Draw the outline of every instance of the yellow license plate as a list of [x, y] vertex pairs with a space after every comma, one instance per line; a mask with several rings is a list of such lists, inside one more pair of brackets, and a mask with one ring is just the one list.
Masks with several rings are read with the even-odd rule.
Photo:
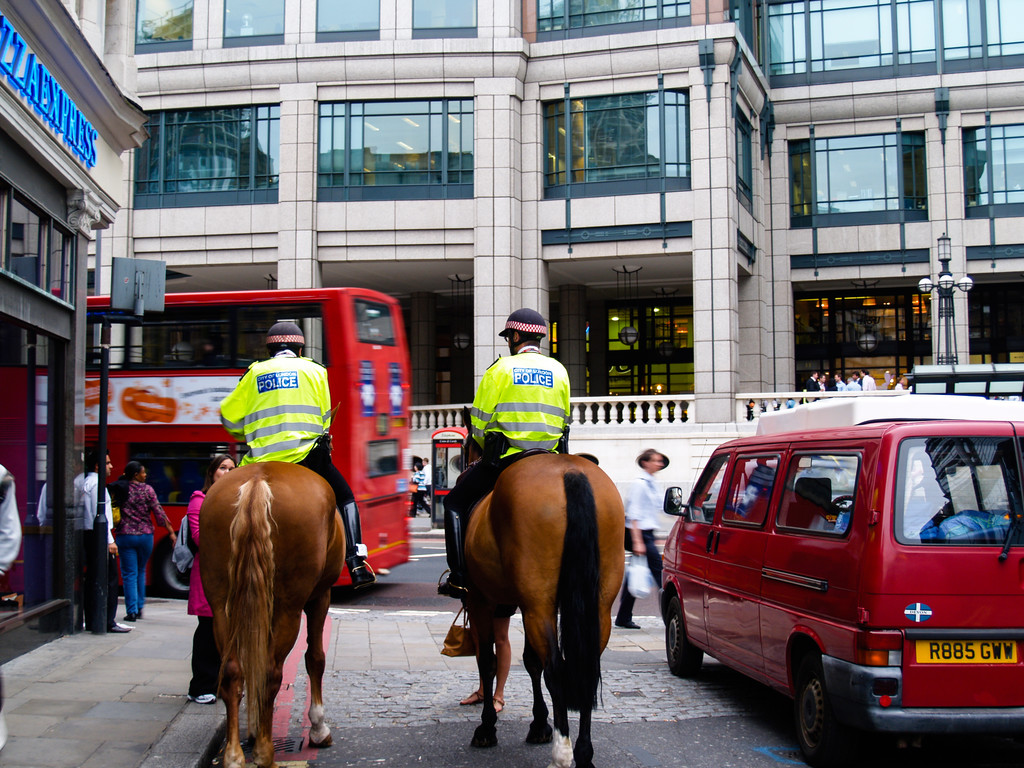
[[923, 664], [1013, 664], [1018, 662], [1017, 641], [947, 640], [915, 640], [916, 662]]

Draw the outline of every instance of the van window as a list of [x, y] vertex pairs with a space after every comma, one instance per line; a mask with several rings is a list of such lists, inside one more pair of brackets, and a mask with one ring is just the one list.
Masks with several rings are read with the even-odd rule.
[[727, 523], [760, 526], [766, 518], [779, 461], [779, 455], [737, 457], [732, 475], [727, 503], [723, 515], [723, 523]]
[[797, 454], [791, 461], [784, 491], [780, 505], [777, 523], [779, 527], [841, 536], [847, 531], [855, 503], [856, 487], [860, 458], [857, 454]]
[[722, 454], [710, 460], [693, 491], [690, 504], [690, 512], [691, 520], [695, 522], [711, 523], [714, 518], [715, 511], [725, 475], [725, 470], [728, 464], [728, 454]]
[[906, 544], [1003, 544], [1012, 520], [1021, 514], [1020, 484], [1013, 439], [1001, 437], [938, 437], [906, 439], [900, 445], [895, 504], [895, 520], [897, 540]]

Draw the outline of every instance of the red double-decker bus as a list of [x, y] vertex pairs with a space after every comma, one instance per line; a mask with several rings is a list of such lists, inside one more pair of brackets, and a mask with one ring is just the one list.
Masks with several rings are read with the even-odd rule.
[[[105, 313], [112, 317], [109, 375], [107, 443], [116, 478], [129, 460], [141, 461], [164, 509], [177, 529], [193, 490], [202, 488], [204, 471], [213, 454], [224, 452], [240, 461], [247, 447], [234, 442], [220, 424], [219, 405], [251, 363], [266, 358], [265, 333], [276, 321], [295, 321], [303, 330], [306, 342], [303, 354], [327, 366], [332, 398], [338, 407], [332, 425], [334, 462], [351, 485], [361, 511], [362, 531], [372, 567], [378, 572], [408, 561], [410, 554], [407, 513], [408, 484], [409, 360], [399, 302], [376, 291], [350, 288], [325, 289], [166, 294], [164, 311], [137, 318], [111, 313], [109, 297], [89, 297], [86, 402], [86, 439], [90, 444], [98, 440], [100, 376], [100, 324]], [[181, 596], [187, 593], [188, 579], [174, 567], [167, 531], [158, 526], [149, 575], [151, 585], [163, 594]], [[346, 569], [337, 584], [350, 583]]]

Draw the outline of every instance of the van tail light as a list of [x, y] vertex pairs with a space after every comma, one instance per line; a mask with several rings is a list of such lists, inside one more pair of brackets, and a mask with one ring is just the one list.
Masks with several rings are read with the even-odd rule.
[[900, 631], [859, 631], [856, 637], [856, 663], [866, 666], [901, 666], [902, 662], [903, 636]]

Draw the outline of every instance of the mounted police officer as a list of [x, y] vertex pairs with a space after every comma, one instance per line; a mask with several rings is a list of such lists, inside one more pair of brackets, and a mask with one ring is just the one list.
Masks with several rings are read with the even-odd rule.
[[541, 354], [539, 345], [547, 330], [545, 319], [533, 309], [518, 309], [509, 316], [500, 335], [507, 341], [511, 356], [498, 359], [485, 373], [476, 393], [471, 410], [471, 437], [482, 449], [484, 456], [465, 471], [452, 491], [444, 498], [446, 546], [450, 572], [448, 580], [438, 587], [438, 593], [460, 598], [466, 594], [466, 571], [464, 549], [465, 530], [472, 507], [492, 489], [501, 471], [528, 451], [559, 452], [565, 434], [569, 412], [570, 388], [567, 370], [559, 362]]
[[326, 480], [334, 491], [344, 526], [346, 541], [346, 562], [354, 587], [372, 584], [376, 578], [365, 560], [367, 551], [361, 540], [360, 518], [353, 491], [331, 460], [331, 401], [326, 368], [310, 359], [301, 357], [304, 341], [302, 330], [292, 322], [278, 322], [269, 330], [266, 341], [271, 358], [251, 365], [234, 390], [221, 404], [221, 421], [227, 432], [249, 444], [249, 451], [240, 464], [269, 461], [281, 461], [300, 464], [314, 471]]

